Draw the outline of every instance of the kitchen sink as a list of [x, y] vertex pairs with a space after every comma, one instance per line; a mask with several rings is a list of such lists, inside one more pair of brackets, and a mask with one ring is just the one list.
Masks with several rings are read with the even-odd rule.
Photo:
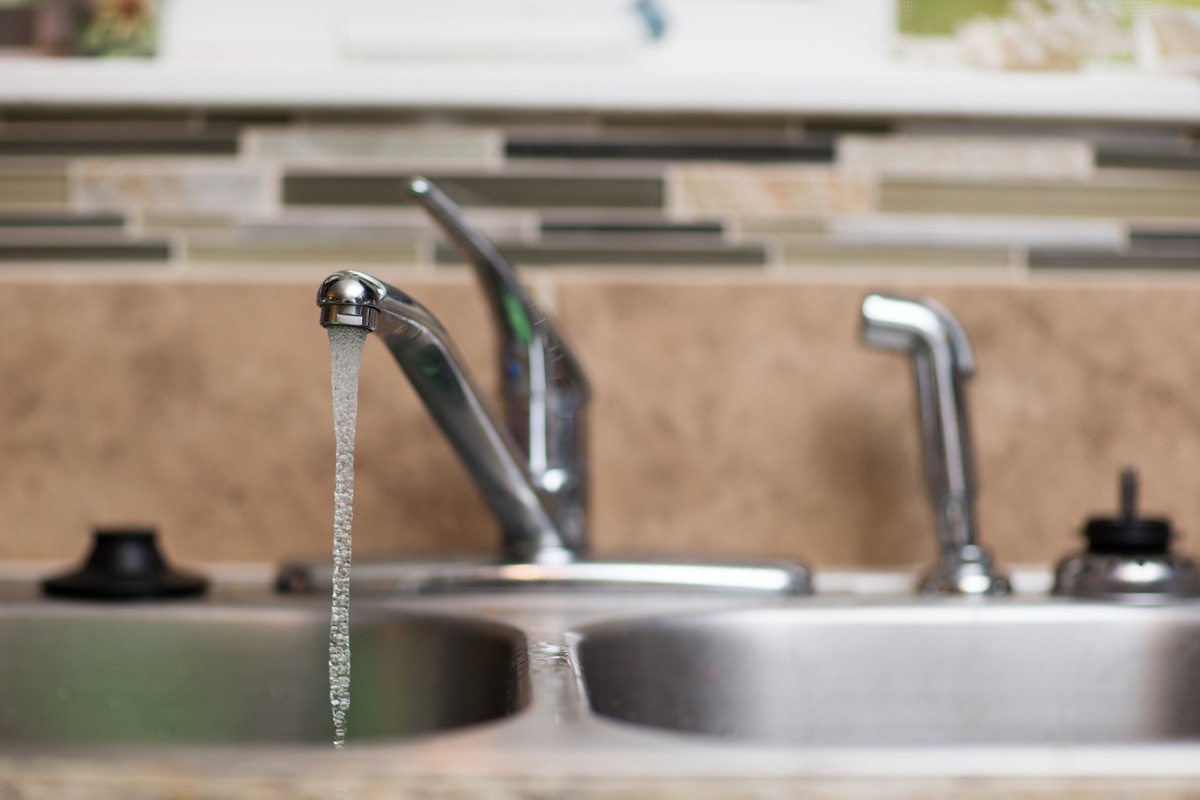
[[[0, 604], [0, 744], [280, 743], [327, 742], [333, 740], [327, 671], [330, 611], [327, 603], [266, 602], [257, 603], [208, 601], [133, 605], [52, 601]], [[450, 729], [501, 717], [521, 707], [525, 699], [524, 638], [513, 628], [485, 621], [387, 611], [359, 603], [351, 619], [353, 702], [348, 714], [349, 740], [376, 740]]]
[[993, 602], [907, 600], [899, 603], [817, 603], [602, 623], [579, 630], [578, 657], [590, 708], [601, 716], [653, 728], [784, 745], [830, 747], [942, 745], [1003, 745], [1022, 746], [1200, 742], [1200, 603], [1138, 608], [1059, 601]]
[[259, 796], [265, 780], [278, 782], [280, 797], [349, 795], [361, 788], [392, 796], [456, 796], [485, 785], [503, 793], [572, 796], [595, 780], [608, 794], [671, 786], [677, 797], [724, 791], [758, 798], [801, 793], [825, 779], [843, 782], [850, 797], [876, 792], [881, 777], [896, 779], [897, 796], [934, 796], [947, 779], [995, 780], [996, 796], [1015, 796], [1033, 778], [1057, 781], [1045, 797], [1153, 796], [1200, 779], [1200, 603], [1178, 600], [1155, 607], [1050, 598], [1027, 590], [1006, 598], [916, 598], [907, 593], [912, 575], [881, 582], [868, 574], [804, 598], [703, 592], [562, 590], [467, 592], [354, 599], [351, 610], [353, 663], [347, 747], [333, 748], [327, 679], [328, 599], [240, 588], [202, 600], [150, 604], [80, 603], [43, 599], [21, 587], [0, 602], [0, 792], [32, 777], [58, 797], [101, 778], [119, 794], [187, 795], [199, 774], [214, 796]]

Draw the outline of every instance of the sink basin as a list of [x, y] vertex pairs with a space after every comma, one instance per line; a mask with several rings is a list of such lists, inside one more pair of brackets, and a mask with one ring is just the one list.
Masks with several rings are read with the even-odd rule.
[[[329, 607], [325, 604], [211, 602], [134, 605], [34, 602], [0, 605], [0, 744], [283, 743], [332, 741], [328, 680]], [[352, 703], [348, 716], [349, 739], [380, 739], [442, 730], [501, 717], [521, 707], [525, 697], [524, 640], [518, 631], [498, 624], [355, 607], [352, 618]]]
[[762, 608], [596, 624], [579, 631], [578, 656], [590, 706], [601, 716], [657, 728], [778, 744], [834, 747], [936, 745], [1068, 745], [1200, 741], [1200, 604], [1134, 608], [1066, 602], [993, 602], [985, 604], [910, 601], [898, 605], [836, 604]]

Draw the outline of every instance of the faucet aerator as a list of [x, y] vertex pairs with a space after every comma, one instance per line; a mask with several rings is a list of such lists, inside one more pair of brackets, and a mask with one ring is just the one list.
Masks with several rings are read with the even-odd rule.
[[368, 306], [330, 304], [320, 306], [320, 324], [324, 327], [354, 327], [363, 328], [369, 331], [374, 331], [378, 325], [378, 309]]

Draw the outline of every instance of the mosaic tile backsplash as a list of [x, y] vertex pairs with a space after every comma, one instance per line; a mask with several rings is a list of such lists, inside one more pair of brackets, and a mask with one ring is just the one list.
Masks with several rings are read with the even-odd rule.
[[[1112, 508], [1121, 465], [1141, 469], [1146, 508], [1173, 515], [1193, 551], [1200, 516], [1200, 150], [1196, 129], [1149, 125], [775, 117], [297, 111], [16, 109], [0, 110], [0, 295], [8, 326], [0, 407], [5, 523], [0, 559], [74, 559], [93, 524], [154, 523], [179, 559], [210, 561], [270, 560], [327, 551], [332, 510], [332, 442], [327, 345], [311, 300], [319, 279], [334, 268], [365, 268], [412, 293], [443, 319], [485, 385], [495, 372], [488, 317], [470, 275], [402, 191], [404, 177], [424, 173], [466, 208], [510, 256], [571, 337], [594, 386], [592, 543], [601, 555], [652, 553], [799, 558], [820, 566], [903, 566], [932, 559], [932, 521], [921, 472], [911, 374], [904, 359], [869, 351], [856, 342], [857, 302], [871, 289], [935, 296], [958, 314], [977, 348], [979, 371], [969, 390], [979, 466], [981, 534], [1003, 562], [1047, 564], [1076, 546], [1083, 517]], [[364, 361], [356, 545], [364, 552], [488, 552], [498, 537], [469, 481], [383, 349], [369, 344]]]

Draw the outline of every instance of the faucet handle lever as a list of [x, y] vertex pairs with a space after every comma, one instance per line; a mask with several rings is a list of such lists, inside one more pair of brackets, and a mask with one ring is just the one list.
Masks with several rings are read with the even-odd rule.
[[[516, 269], [495, 245], [458, 205], [430, 180], [415, 176], [408, 184], [408, 193], [436, 222], [453, 245], [472, 266], [485, 291], [502, 340], [528, 347], [540, 339], [543, 346], [554, 351], [554, 371], [562, 375], [555, 383], [564, 389], [567, 385], [582, 401], [589, 397], [584, 372], [550, 317], [543, 312], [518, 278]], [[502, 378], [512, 373], [512, 369], [502, 368]]]
[[[536, 310], [536, 305], [517, 277], [516, 270], [496, 246], [454, 201], [449, 198], [440, 188], [426, 178], [418, 176], [411, 179], [407, 187], [408, 194], [433, 218], [459, 252], [475, 269], [489, 295], [502, 294], [518, 299], [525, 309]], [[537, 317], [544, 319], [544, 315], [537, 313]]]
[[587, 471], [586, 410], [591, 398], [585, 374], [561, 333], [520, 282], [516, 270], [496, 246], [453, 200], [430, 180], [415, 176], [408, 184], [408, 193], [432, 218], [472, 267], [484, 290], [499, 335], [500, 385], [505, 425], [522, 454], [539, 489], [543, 491], [570, 546], [582, 555], [586, 546]]

